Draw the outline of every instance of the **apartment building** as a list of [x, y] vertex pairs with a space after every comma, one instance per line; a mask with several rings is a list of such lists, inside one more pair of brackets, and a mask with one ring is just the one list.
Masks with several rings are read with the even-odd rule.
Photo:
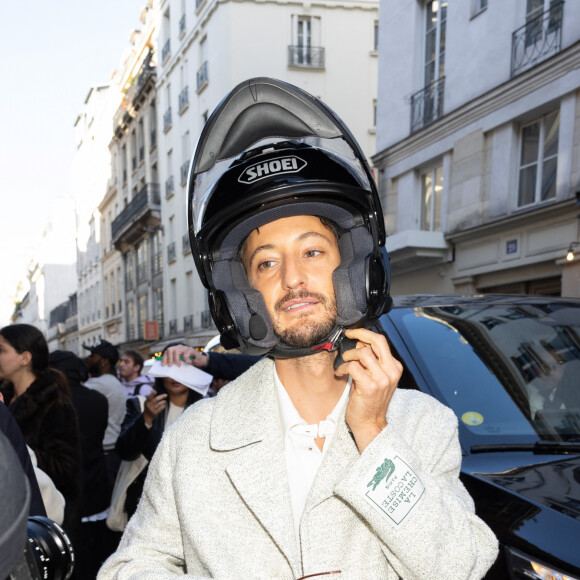
[[394, 293], [446, 292], [455, 293], [490, 292], [524, 292], [553, 295], [580, 296], [580, 264], [577, 259], [565, 260], [568, 247], [579, 240], [579, 224], [576, 197], [580, 187], [580, 3], [567, 0], [467, 0], [462, 2], [441, 0], [382, 0], [380, 9], [378, 106], [377, 111], [377, 152], [374, 157], [388, 230], [387, 248], [391, 259]]
[[156, 78], [157, 74], [157, 13], [152, 0], [145, 4], [140, 16], [139, 28], [131, 34], [130, 47], [116, 80], [121, 90], [116, 112], [112, 117], [112, 137], [109, 147], [111, 162], [111, 172], [106, 192], [100, 206], [103, 228], [103, 291], [105, 336], [110, 342], [132, 348], [143, 349], [160, 335], [159, 327], [163, 325], [163, 264], [161, 258], [162, 231], [161, 224], [160, 181], [158, 165], [159, 149], [157, 122]]
[[344, 2], [325, 0], [316, 3], [286, 2], [275, 0], [241, 2], [209, 0], [164, 0], [160, 3], [159, 44], [159, 60], [157, 70], [157, 98], [159, 113], [160, 139], [159, 165], [164, 251], [164, 338], [186, 340], [192, 345], [203, 346], [216, 332], [209, 311], [206, 294], [197, 275], [190, 249], [187, 231], [186, 190], [190, 161], [203, 126], [213, 110], [225, 95], [242, 80], [258, 76], [274, 77], [297, 85], [322, 99], [340, 114], [369, 157], [375, 150], [375, 120], [377, 89], [378, 2], [359, 0]]

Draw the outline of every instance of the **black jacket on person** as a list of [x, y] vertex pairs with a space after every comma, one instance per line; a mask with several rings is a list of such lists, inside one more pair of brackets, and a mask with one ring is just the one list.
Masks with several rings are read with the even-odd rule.
[[31, 497], [31, 501], [29, 511], [29, 516], [42, 516], [46, 517], [46, 512], [30, 456], [21, 430], [10, 412], [4, 404], [0, 402], [0, 430], [10, 442], [15, 451], [30, 485]]
[[230, 381], [235, 379], [243, 373], [254, 364], [263, 358], [262, 356], [228, 353], [210, 352], [208, 366], [203, 370], [218, 379], [222, 379]]
[[83, 500], [81, 512], [82, 517], [101, 513], [109, 507], [111, 498], [111, 490], [108, 482], [107, 469], [103, 448], [103, 441], [108, 422], [108, 402], [106, 397], [98, 391], [85, 387], [82, 383], [88, 379], [88, 372], [85, 364], [77, 355], [69, 351], [56, 350], [50, 354], [50, 366], [59, 370], [67, 377], [71, 393], [72, 402], [78, 416], [82, 457], [82, 464]]
[[81, 460], [78, 423], [75, 409], [70, 398], [60, 385], [56, 372], [50, 369], [38, 377], [21, 396], [14, 398], [14, 387], [10, 382], [2, 386], [1, 390], [8, 408], [21, 429], [27, 444], [35, 453], [38, 465], [52, 480], [65, 499], [65, 507], [63, 527], [73, 542], [78, 538], [81, 517], [82, 487]]
[[[169, 403], [164, 412], [158, 414], [150, 428], [146, 427], [138, 397], [129, 397], [127, 401], [127, 410], [116, 445], [116, 450], [122, 460], [129, 461], [134, 460], [142, 453], [150, 462], [164, 433], [166, 418], [169, 408]], [[142, 492], [147, 472], [146, 467], [127, 490], [125, 509], [130, 518], [136, 510]], [[203, 397], [192, 389], [189, 393], [185, 409]], [[158, 394], [165, 393], [161, 381], [157, 378], [155, 388]]]

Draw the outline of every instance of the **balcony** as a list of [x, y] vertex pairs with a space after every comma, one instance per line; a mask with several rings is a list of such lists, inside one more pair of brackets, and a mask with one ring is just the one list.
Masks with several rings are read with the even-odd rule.
[[564, 1], [550, 5], [550, 9], [528, 20], [525, 25], [513, 32], [512, 37], [511, 77], [515, 76], [556, 54], [561, 51], [562, 35], [563, 13]]
[[169, 335], [176, 335], [177, 333], [177, 319], [173, 319], [169, 321]]
[[166, 111], [163, 116], [163, 127], [164, 133], [166, 133], [171, 129], [172, 123], [172, 114], [171, 107], [169, 107]]
[[207, 85], [209, 80], [208, 73], [208, 63], [206, 60], [199, 69], [196, 74], [197, 88], [197, 93], [200, 93]]
[[188, 86], [185, 86], [178, 96], [178, 112], [181, 116], [187, 109], [189, 105]]
[[161, 54], [161, 62], [164, 64], [169, 57], [171, 53], [170, 39], [168, 39], [162, 49]]
[[411, 134], [429, 125], [438, 119], [443, 115], [445, 76], [433, 82], [423, 89], [410, 96], [409, 101], [411, 108]]
[[167, 249], [167, 255], [168, 263], [173, 263], [176, 259], [176, 246], [175, 242], [172, 242], [168, 244]]
[[293, 67], [305, 68], [324, 69], [325, 67], [325, 47], [307, 46], [288, 46], [288, 66]]
[[165, 185], [165, 195], [166, 199], [167, 199], [171, 198], [174, 194], [175, 190], [174, 183], [174, 179], [173, 175], [166, 180]]
[[184, 234], [182, 237], [182, 250], [183, 254], [188, 254], [186, 253], [191, 252], [191, 247], [190, 243], [189, 234]]
[[182, 186], [185, 186], [187, 182], [189, 170], [189, 161], [186, 161], [181, 165], [180, 170], [180, 182]]
[[193, 332], [194, 327], [193, 322], [193, 314], [189, 314], [191, 315], [184, 316], [184, 331], [185, 333], [189, 332]]
[[141, 190], [112, 222], [111, 227], [111, 238], [116, 249], [122, 251], [126, 250], [130, 245], [134, 243], [146, 232], [159, 226], [161, 217], [161, 212], [159, 184], [155, 183], [148, 183]]
[[152, 63], [152, 53], [149, 52], [137, 74], [133, 82], [127, 91], [119, 108], [115, 114], [113, 120], [113, 131], [119, 138], [135, 116], [145, 99], [145, 97], [155, 85], [156, 81], [156, 68]]

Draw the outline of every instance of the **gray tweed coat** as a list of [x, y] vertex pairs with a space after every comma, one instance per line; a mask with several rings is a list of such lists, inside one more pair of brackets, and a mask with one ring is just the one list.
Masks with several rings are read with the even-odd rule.
[[311, 574], [340, 570], [332, 579], [481, 579], [497, 555], [497, 541], [487, 526], [474, 514], [474, 503], [458, 479], [461, 456], [454, 413], [432, 398], [416, 391], [397, 390], [387, 412], [388, 427], [360, 454], [344, 419], [339, 425], [311, 489], [301, 521], [299, 546], [295, 535], [273, 376], [273, 361], [265, 358], [220, 392], [216, 398], [201, 401], [187, 410], [179, 421], [167, 430], [151, 463], [140, 506], [127, 527], [117, 552], [103, 565], [97, 580], [162, 579], [183, 575], [187, 578], [252, 579], [278, 578], [288, 580]]

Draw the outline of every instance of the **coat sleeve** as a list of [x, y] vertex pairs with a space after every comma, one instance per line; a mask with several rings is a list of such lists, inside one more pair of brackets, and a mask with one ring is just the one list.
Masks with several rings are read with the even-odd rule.
[[122, 424], [120, 434], [117, 440], [115, 448], [121, 459], [129, 461], [136, 459], [141, 453], [150, 461], [161, 438], [163, 428], [160, 429], [159, 421], [161, 421], [163, 417], [157, 417], [152, 427], [148, 429], [145, 424], [142, 411], [137, 397], [132, 397], [127, 400], [126, 414]]
[[249, 355], [226, 353], [217, 353], [211, 352], [209, 356], [209, 363], [206, 371], [210, 374], [219, 379], [230, 380], [234, 380], [263, 357]]
[[38, 438], [36, 444], [31, 446], [36, 456], [38, 467], [47, 473], [58, 489], [66, 498], [70, 498], [78, 493], [79, 480], [81, 468], [79, 430], [76, 412], [69, 399], [61, 398], [52, 404], [48, 412], [43, 414], [41, 426], [39, 432], [47, 435]]
[[480, 580], [495, 561], [497, 554], [497, 540], [485, 523], [475, 515], [474, 503], [459, 478], [462, 457], [459, 443], [456, 417], [450, 409], [435, 402], [427, 407], [409, 410], [408, 414], [419, 418], [411, 425], [401, 429], [402, 418], [388, 418], [387, 426], [364, 451], [337, 486], [336, 493], [366, 520], [380, 540], [385, 556], [401, 577], [407, 580], [452, 577], [456, 580]]
[[210, 577], [185, 574], [185, 558], [182, 541], [180, 520], [176, 503], [173, 476], [174, 470], [179, 461], [179, 456], [174, 429], [169, 429], [163, 438], [150, 464], [141, 500], [137, 511], [128, 523], [118, 548], [116, 552], [110, 556], [98, 573], [97, 580], [132, 580], [136, 578], [146, 578], [150, 580], [167, 580], [177, 576], [191, 580], [205, 580]]

